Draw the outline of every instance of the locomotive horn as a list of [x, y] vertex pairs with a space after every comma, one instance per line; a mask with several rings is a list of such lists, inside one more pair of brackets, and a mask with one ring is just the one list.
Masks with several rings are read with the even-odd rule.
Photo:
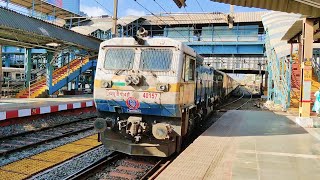
[[148, 31], [146, 30], [142, 27], [140, 27], [136, 34], [138, 34], [132, 37], [134, 38], [136, 42], [138, 42], [139, 45], [144, 45], [145, 41], [144, 39], [143, 41], [143, 37], [146, 37], [148, 35]]
[[141, 26], [137, 32], [137, 36], [142, 37], [146, 37], [148, 35], [148, 31], [146, 30], [142, 27]]

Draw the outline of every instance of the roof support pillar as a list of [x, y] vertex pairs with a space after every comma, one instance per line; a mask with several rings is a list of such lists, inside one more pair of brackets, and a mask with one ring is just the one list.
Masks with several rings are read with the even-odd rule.
[[[2, 82], [3, 78], [2, 75], [3, 75], [2, 70], [2, 47], [0, 44], [0, 81], [2, 85]], [[2, 95], [2, 86], [1, 84], [0, 86], [0, 99]]]
[[75, 87], [74, 85], [75, 92], [77, 92], [79, 88], [78, 89], [79, 85], [80, 79], [81, 74], [80, 74], [76, 77], [75, 82]]
[[6, 8], [8, 9], [10, 1], [11, 0], [7, 0], [6, 3]]
[[48, 52], [47, 55], [46, 70], [47, 77], [46, 80], [47, 80], [46, 82], [48, 93], [48, 95], [52, 95], [53, 94], [52, 89], [53, 68], [51, 62], [53, 58], [53, 52]]
[[35, 2], [34, 1], [36, 0], [32, 0], [32, 14], [31, 12], [33, 18], [34, 16], [34, 12], [35, 8], [34, 10], [35, 6]]
[[32, 50], [31, 48], [27, 48], [26, 50], [25, 48], [24, 62], [25, 78], [25, 86], [26, 88], [30, 86], [29, 85], [31, 78], [32, 61], [31, 56], [31, 50]]
[[299, 117], [305, 118], [309, 118], [310, 117], [310, 113], [311, 107], [310, 108], [311, 100], [311, 91], [312, 71], [312, 67], [313, 45], [313, 25], [314, 23], [312, 19], [308, 19], [306, 17], [303, 21], [303, 25], [301, 41], [301, 55], [302, 57], [300, 63], [301, 61], [301, 74], [300, 78], [301, 82], [300, 91], [299, 115]]
[[91, 92], [93, 92], [94, 88], [94, 82], [96, 71], [95, 67], [94, 69], [93, 67], [91, 72], [92, 74], [91, 73], [91, 77], [90, 81], [91, 80], [90, 82], [91, 86], [90, 84]]

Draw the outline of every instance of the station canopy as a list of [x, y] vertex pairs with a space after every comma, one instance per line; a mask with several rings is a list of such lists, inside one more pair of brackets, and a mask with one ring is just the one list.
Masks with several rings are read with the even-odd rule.
[[31, 17], [23, 15], [13, 11], [4, 8], [0, 8], [0, 45], [8, 45], [29, 48], [41, 48], [53, 51], [60, 47], [75, 47], [86, 50], [92, 52], [98, 52], [99, 46], [101, 40], [97, 39], [93, 37], [89, 37], [67, 29], [55, 25], [36, 18]]
[[[303, 19], [300, 19], [296, 21], [295, 22], [286, 33], [282, 38], [282, 40], [288, 41], [289, 43], [292, 42], [297, 42], [297, 38], [302, 34], [303, 26]], [[314, 25], [314, 37], [313, 35], [314, 42], [320, 43], [320, 24], [318, 20]]]
[[[25, 7], [31, 10], [34, 4], [34, 10], [38, 12], [40, 12], [44, 14], [53, 15], [56, 17], [63, 19], [69, 17], [75, 16], [79, 16], [78, 14], [74, 13], [62, 8], [55, 5], [49, 3], [43, 0], [9, 0], [9, 2], [15, 4]], [[3, 0], [1, 1], [5, 1], [7, 0]]]
[[211, 1], [229, 4], [246, 7], [252, 7], [277, 11], [292, 13], [298, 13], [304, 15], [316, 17], [320, 17], [320, 0], [211, 0]]

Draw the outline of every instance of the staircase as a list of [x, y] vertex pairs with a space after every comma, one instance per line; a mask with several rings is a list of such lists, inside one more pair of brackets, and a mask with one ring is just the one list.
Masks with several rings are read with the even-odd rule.
[[294, 61], [292, 65], [291, 80], [291, 89], [290, 102], [291, 108], [299, 108], [300, 92], [300, 82], [301, 70], [300, 65], [298, 61], [298, 59], [293, 58]]
[[[66, 85], [66, 84], [74, 79], [82, 73], [92, 67], [97, 63], [89, 60], [89, 58], [84, 58], [86, 59], [75, 59], [71, 61], [69, 65], [66, 65], [53, 71], [52, 80], [52, 86], [50, 90], [51, 94], [57, 91]], [[28, 98], [29, 96], [29, 90], [30, 92], [30, 98], [46, 97], [48, 93], [45, 91], [49, 89], [48, 88], [46, 82], [46, 77], [42, 77], [42, 78], [35, 82], [36, 83], [31, 84], [30, 89], [28, 88], [24, 89], [17, 94], [16, 97], [19, 98]]]
[[[300, 83], [301, 69], [299, 64], [298, 61], [295, 61], [292, 65], [291, 88], [291, 108], [299, 108], [300, 90]], [[317, 67], [314, 63], [313, 68], [312, 76], [311, 99], [311, 107], [312, 109], [315, 99], [315, 95], [314, 97], [315, 92], [319, 89], [320, 85], [319, 80], [318, 82], [318, 77], [316, 67]]]

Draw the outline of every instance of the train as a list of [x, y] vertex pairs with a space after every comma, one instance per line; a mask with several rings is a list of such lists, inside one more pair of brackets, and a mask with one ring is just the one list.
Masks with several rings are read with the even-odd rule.
[[115, 38], [102, 42], [99, 51], [94, 84], [94, 100], [98, 115], [94, 123], [94, 127], [98, 133], [98, 138], [107, 149], [121, 152], [129, 155], [167, 157], [176, 152], [180, 152], [182, 143], [190, 135], [197, 125], [215, 109], [218, 103], [232, 92], [239, 85], [230, 76], [203, 63], [203, 58], [190, 47], [179, 41], [163, 37], [155, 38], [134, 36], [125, 38]]

